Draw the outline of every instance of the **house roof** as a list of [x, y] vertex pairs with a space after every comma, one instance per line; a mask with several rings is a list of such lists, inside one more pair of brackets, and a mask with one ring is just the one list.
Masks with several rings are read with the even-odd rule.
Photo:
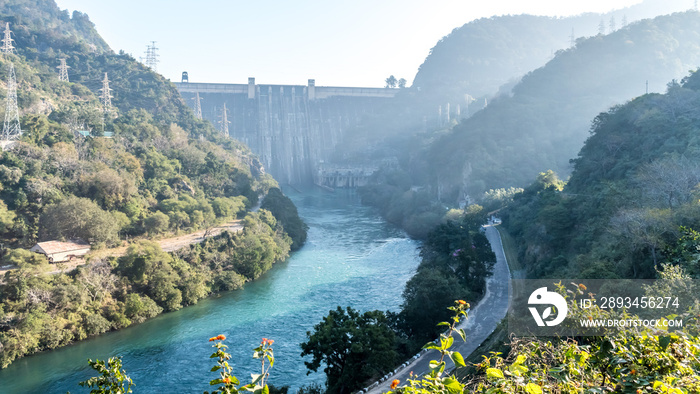
[[46, 254], [51, 254], [67, 252], [71, 251], [89, 249], [91, 244], [85, 242], [81, 240], [75, 240], [63, 242], [64, 241], [53, 241], [49, 241], [43, 242], [38, 243], [33, 247], [29, 250], [36, 252], [42, 252]]

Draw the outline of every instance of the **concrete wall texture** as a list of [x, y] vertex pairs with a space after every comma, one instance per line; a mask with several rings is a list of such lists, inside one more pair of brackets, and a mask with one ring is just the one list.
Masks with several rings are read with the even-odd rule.
[[317, 180], [319, 166], [331, 159], [346, 133], [359, 123], [362, 118], [376, 110], [377, 106], [396, 95], [399, 89], [315, 86], [315, 80], [309, 80], [307, 85], [257, 85], [254, 78], [249, 78], [248, 84], [193, 83], [187, 82], [175, 83], [189, 107], [195, 108], [194, 96], [198, 92], [200, 97], [203, 117], [219, 127], [224, 104], [228, 110], [229, 130], [230, 136], [248, 145], [260, 158], [267, 171], [273, 175], [281, 184], [309, 184]]

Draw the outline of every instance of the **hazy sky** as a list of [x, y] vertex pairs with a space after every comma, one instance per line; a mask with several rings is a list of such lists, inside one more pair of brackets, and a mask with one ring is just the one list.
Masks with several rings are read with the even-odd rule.
[[383, 86], [384, 79], [391, 74], [411, 82], [418, 68], [437, 41], [457, 27], [474, 19], [496, 15], [529, 13], [539, 15], [562, 16], [590, 12], [604, 12], [642, 2], [639, 0], [401, 0], [245, 0], [57, 0], [59, 7], [87, 13], [104, 39], [116, 51], [122, 49], [138, 58], [143, 56], [148, 42], [156, 41], [160, 57], [159, 72], [174, 81], [179, 81], [182, 71], [188, 70], [191, 82], [247, 83], [247, 77], [256, 77], [257, 83], [305, 84], [308, 78], [315, 78], [317, 85], [340, 86]]

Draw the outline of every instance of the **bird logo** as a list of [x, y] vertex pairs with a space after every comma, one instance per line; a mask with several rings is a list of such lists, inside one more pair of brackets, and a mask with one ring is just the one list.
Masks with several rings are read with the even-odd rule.
[[[556, 292], [547, 291], [547, 287], [542, 287], [535, 290], [530, 296], [528, 300], [529, 305], [548, 305], [543, 311], [541, 316], [536, 307], [530, 306], [529, 309], [538, 326], [542, 327], [547, 326], [555, 326], [559, 324], [565, 319], [568, 312], [568, 308], [565, 298]], [[556, 316], [555, 318], [551, 319], [552, 316]]]

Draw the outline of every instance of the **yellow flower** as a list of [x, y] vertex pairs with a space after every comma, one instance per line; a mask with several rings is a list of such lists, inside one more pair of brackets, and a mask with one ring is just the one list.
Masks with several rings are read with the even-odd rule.
[[223, 382], [224, 383], [231, 383], [231, 381], [230, 377], [226, 377], [222, 380]]
[[216, 340], [225, 340], [226, 338], [226, 336], [224, 335], [218, 335], [216, 338]]
[[466, 305], [467, 303], [466, 301], [462, 300], [458, 300], [457, 302], [462, 305]]
[[209, 337], [209, 342], [217, 340], [217, 337], [211, 337], [210, 339]]

